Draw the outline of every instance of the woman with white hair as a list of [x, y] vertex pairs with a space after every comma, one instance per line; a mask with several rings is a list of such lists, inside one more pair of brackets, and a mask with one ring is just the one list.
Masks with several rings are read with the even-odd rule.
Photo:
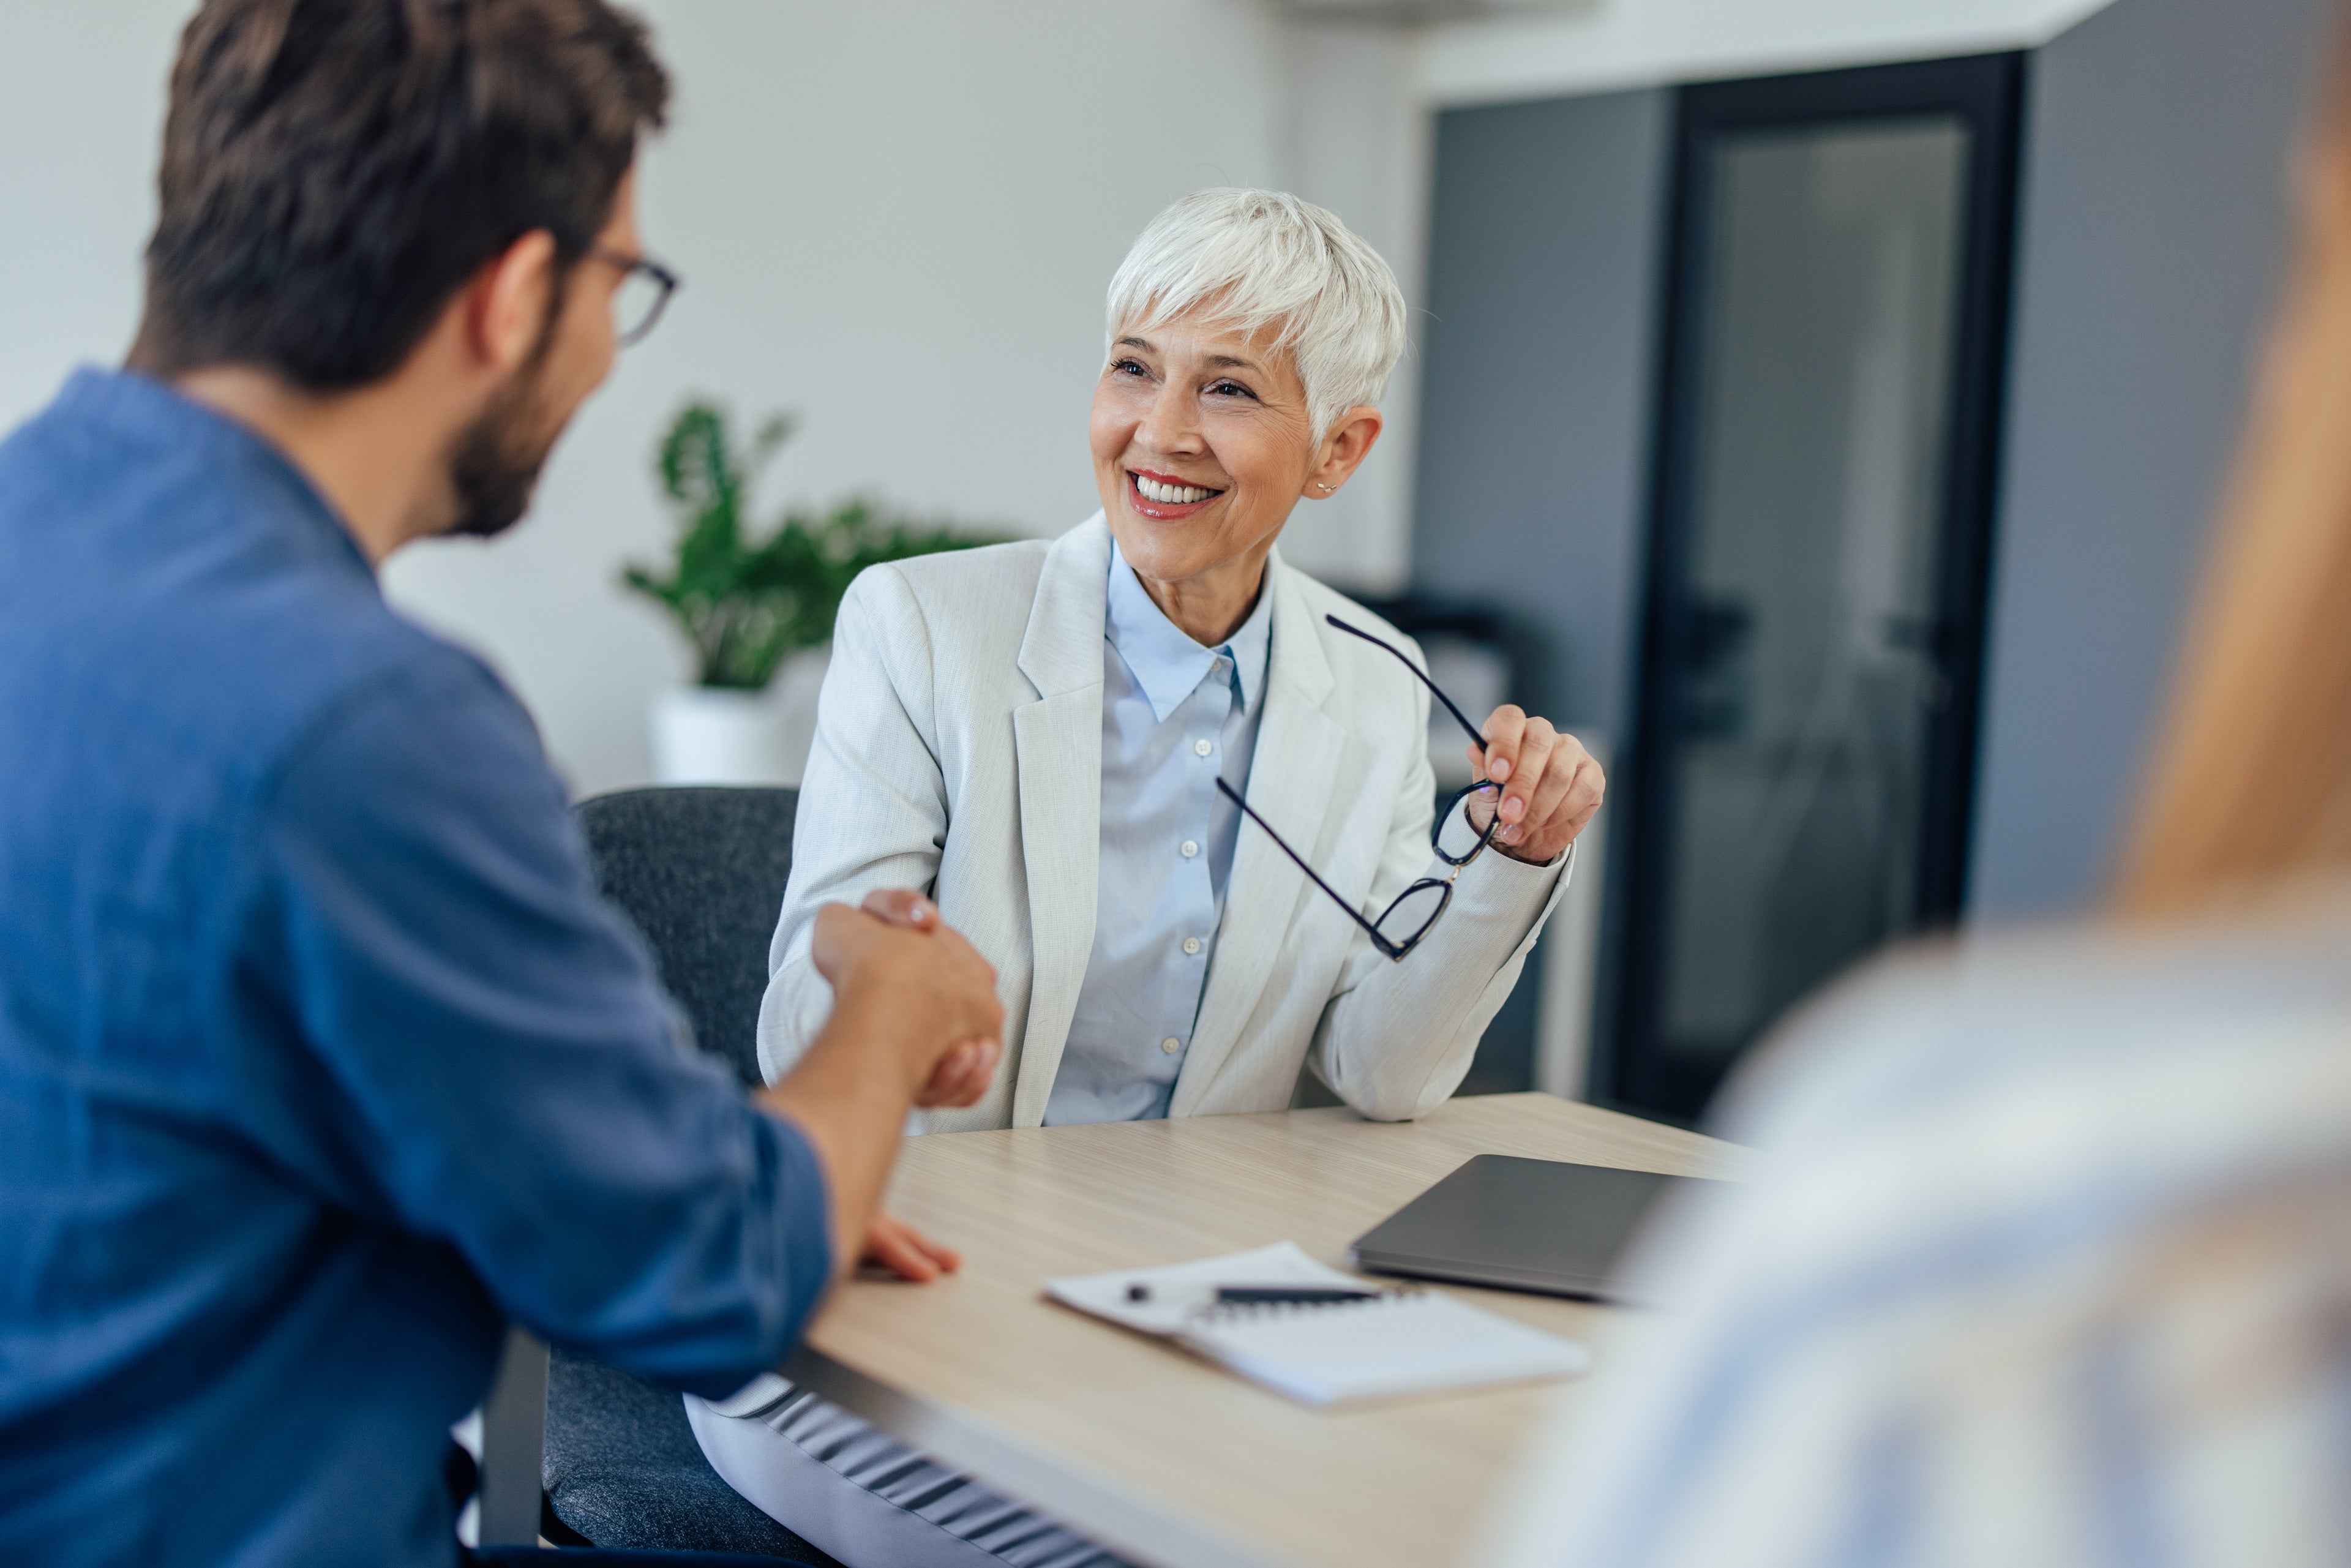
[[[1110, 285], [1105, 360], [1089, 430], [1102, 511], [1062, 537], [882, 565], [861, 575], [841, 603], [758, 1030], [768, 1076], [787, 1071], [826, 1018], [831, 996], [809, 958], [815, 912], [883, 887], [920, 887], [999, 971], [1005, 1069], [977, 1106], [927, 1118], [931, 1132], [1285, 1109], [1304, 1065], [1366, 1117], [1410, 1119], [1450, 1095], [1565, 884], [1571, 844], [1601, 802], [1601, 771], [1575, 739], [1508, 706], [1475, 727], [1453, 705], [1479, 780], [1438, 813], [1426, 742], [1432, 697], [1416, 646], [1367, 612], [1282, 562], [1275, 543], [1297, 502], [1335, 495], [1372, 452], [1383, 425], [1376, 404], [1405, 345], [1405, 308], [1389, 267], [1330, 213], [1283, 193], [1217, 189], [1182, 199], [1146, 227]], [[704, 1451], [736, 1490], [844, 1563], [1057, 1564], [1097, 1561], [1095, 1549], [924, 1459], [836, 1408], [771, 1377], [719, 1406], [688, 1400]], [[953, 1255], [884, 1216], [868, 1240], [869, 1258], [915, 1279], [954, 1265]]]

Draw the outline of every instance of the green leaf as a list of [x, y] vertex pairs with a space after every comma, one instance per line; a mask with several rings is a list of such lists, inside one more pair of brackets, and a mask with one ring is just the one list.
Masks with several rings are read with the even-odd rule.
[[778, 413], [762, 422], [744, 454], [734, 451], [724, 410], [698, 398], [683, 405], [655, 450], [654, 473], [680, 530], [674, 564], [666, 575], [633, 562], [624, 567], [621, 582], [668, 609], [696, 651], [701, 685], [753, 691], [764, 688], [789, 653], [830, 641], [841, 596], [857, 575], [873, 564], [998, 541], [997, 538], [891, 516], [869, 499], [852, 497], [819, 518], [787, 514], [762, 538], [754, 538], [747, 517], [751, 485], [793, 433], [790, 420]]

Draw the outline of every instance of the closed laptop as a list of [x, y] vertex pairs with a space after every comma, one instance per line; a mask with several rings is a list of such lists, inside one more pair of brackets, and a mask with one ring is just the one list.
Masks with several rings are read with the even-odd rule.
[[1353, 1243], [1356, 1266], [1370, 1271], [1609, 1301], [1625, 1300], [1616, 1281], [1627, 1245], [1646, 1217], [1667, 1196], [1701, 1179], [1522, 1157], [1479, 1155]]

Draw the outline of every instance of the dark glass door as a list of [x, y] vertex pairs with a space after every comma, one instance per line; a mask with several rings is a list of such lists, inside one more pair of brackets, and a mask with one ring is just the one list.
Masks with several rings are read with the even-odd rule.
[[1658, 1115], [1695, 1118], [1731, 1064], [1792, 1002], [1892, 937], [1949, 922], [1959, 909], [1966, 857], [2002, 339], [2005, 331], [2020, 57], [2001, 56], [1691, 88], [1681, 94], [1639, 725], [1631, 783], [1621, 979], [1605, 1096]]

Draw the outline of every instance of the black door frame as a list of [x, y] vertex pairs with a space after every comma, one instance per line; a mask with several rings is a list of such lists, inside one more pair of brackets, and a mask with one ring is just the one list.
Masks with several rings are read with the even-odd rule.
[[1654, 1045], [1664, 973], [1675, 801], [1669, 759], [1680, 722], [1667, 670], [1692, 633], [1684, 583], [1690, 552], [1699, 375], [1706, 340], [1705, 294], [1712, 147], [1723, 134], [1844, 121], [1958, 115], [1971, 130], [1964, 214], [1936, 593], [1937, 661], [1949, 697], [1929, 726], [1916, 927], [1949, 925], [1962, 910], [1969, 855], [2013, 267], [2019, 154], [2026, 56], [2008, 53], [1690, 86], [1678, 89], [1668, 197], [1669, 233], [1655, 395], [1646, 574], [1630, 777], [1615, 828], [1613, 993], [1591, 1087], [1595, 1099], [1654, 1116], [1695, 1121], [1716, 1087], [1721, 1072], [1660, 1061]]

